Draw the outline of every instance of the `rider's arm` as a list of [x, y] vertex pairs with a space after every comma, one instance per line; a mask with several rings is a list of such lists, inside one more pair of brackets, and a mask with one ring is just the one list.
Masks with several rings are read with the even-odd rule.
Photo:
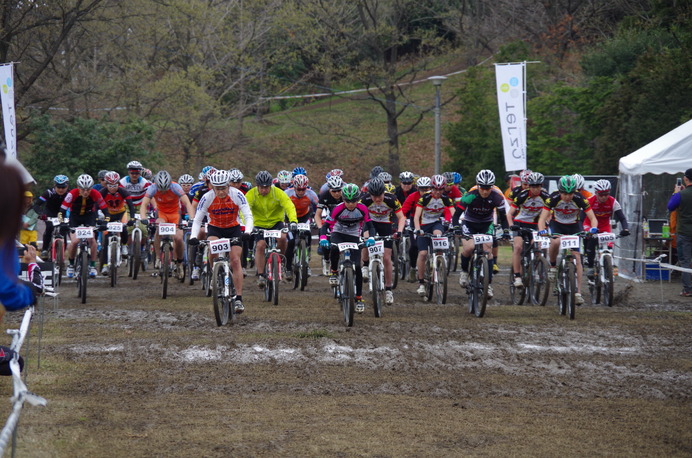
[[249, 204], [247, 200], [241, 191], [239, 191], [233, 195], [232, 198], [238, 207], [242, 215], [245, 228], [245, 233], [249, 234], [253, 231], [254, 227], [254, 218]]
[[323, 225], [323, 222], [321, 216], [322, 212], [322, 208], [320, 207], [318, 207], [315, 213], [315, 222], [319, 230], [320, 229], [321, 229]]
[[208, 208], [211, 204], [213, 200], [213, 196], [210, 197], [205, 195], [202, 198], [197, 208], [197, 211], [194, 217], [190, 235], [190, 238], [198, 238], [202, 223], [204, 219], [208, 213]]
[[544, 207], [541, 212], [537, 225], [537, 229], [540, 231], [546, 229], [546, 223], [550, 215], [550, 209]]
[[423, 208], [422, 207], [417, 205], [415, 209], [414, 218], [413, 217], [414, 226], [415, 231], [419, 231], [421, 227], [420, 222]]
[[195, 210], [189, 199], [186, 194], [183, 194], [180, 198], [181, 202], [185, 205], [186, 210], [189, 217], [193, 218], [195, 214]]
[[395, 214], [397, 218], [397, 232], [402, 233], [405, 227], [406, 219], [402, 210], [400, 209], [395, 212]]
[[592, 209], [590, 207], [589, 209], [585, 211], [585, 213], [589, 220], [592, 228], [597, 228], [598, 226], [598, 222], [596, 217]]
[[146, 220], [147, 218], [147, 209], [151, 201], [151, 199], [149, 196], [145, 196], [142, 200], [142, 202], [140, 206], [140, 216], [142, 220]]
[[289, 196], [285, 192], [277, 192], [277, 195], [279, 195], [279, 199], [289, 222], [293, 223], [297, 223], [298, 219], [297, 218], [296, 208]]

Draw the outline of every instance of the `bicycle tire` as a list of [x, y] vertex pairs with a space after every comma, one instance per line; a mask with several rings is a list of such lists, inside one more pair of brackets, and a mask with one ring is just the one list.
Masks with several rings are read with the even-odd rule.
[[398, 285], [399, 273], [399, 267], [398, 260], [399, 254], [398, 249], [398, 245], [397, 241], [393, 241], [390, 260], [392, 264], [392, 290], [395, 290]]
[[165, 243], [162, 248], [162, 256], [161, 273], [160, 275], [162, 283], [162, 299], [166, 299], [167, 295], [168, 280], [170, 271], [170, 252], [171, 248], [169, 244]]
[[448, 269], [446, 265], [446, 261], [445, 257], [441, 256], [437, 257], [436, 268], [437, 273], [435, 281], [435, 292], [436, 300], [438, 304], [446, 304], [448, 284]]
[[195, 281], [192, 277], [192, 271], [196, 264], [196, 256], [197, 254], [195, 246], [187, 245], [186, 249], [188, 261], [189, 273], [190, 273], [189, 278], [188, 284], [192, 286]]
[[576, 291], [576, 266], [572, 262], [568, 262], [566, 267], [565, 278], [566, 307], [569, 318], [572, 321], [575, 317], [576, 301], [575, 297]]
[[529, 287], [529, 293], [532, 303], [535, 305], [545, 306], [550, 290], [550, 282], [548, 278], [548, 274], [550, 266], [548, 261], [541, 255], [534, 259], [532, 263]]
[[432, 253], [428, 253], [428, 257], [425, 264], [425, 271], [424, 278], [426, 291], [425, 298], [429, 303], [432, 299], [434, 292], [433, 281], [434, 275], [432, 261], [433, 263]]
[[593, 279], [588, 281], [589, 291], [592, 305], [598, 305], [601, 301], [602, 286], [601, 277], [600, 266], [598, 261], [595, 261]]
[[87, 251], [82, 251], [80, 257], [81, 272], [79, 280], [80, 286], [80, 291], [81, 303], [84, 304], [86, 303], [87, 291], [87, 285], [89, 266], [89, 257]]
[[300, 290], [303, 291], [307, 285], [308, 281], [308, 269], [309, 265], [308, 256], [308, 249], [307, 244], [305, 239], [301, 239], [299, 243], [300, 257], [299, 255], [300, 263], [299, 273], [300, 275]]
[[453, 270], [455, 273], [458, 269], [459, 257], [460, 250], [459, 247], [459, 243], [460, 241], [457, 235], [454, 235], [453, 238], [454, 239], [455, 251], [454, 261]]
[[109, 272], [110, 280], [111, 287], [115, 287], [117, 283], [117, 259], [119, 248], [119, 243], [110, 243], [110, 256], [111, 260], [109, 268]]
[[141, 266], [142, 261], [141, 240], [141, 231], [137, 231], [133, 234], [132, 241], [132, 248], [130, 254], [133, 259], [132, 263], [133, 267], [132, 276], [133, 280], [136, 280]]
[[614, 274], [613, 270], [612, 257], [608, 255], [603, 257], [603, 297], [605, 306], [613, 307], [614, 281]]
[[478, 300], [474, 312], [475, 316], [480, 318], [484, 316], [486, 309], [488, 298], [489, 274], [489, 262], [487, 256], [482, 256], [476, 259], [476, 283], [474, 286], [478, 295]]
[[[524, 265], [524, 259], [522, 256], [522, 262], [520, 263], [520, 267], [521, 271], [520, 276], [523, 282], [523, 287], [518, 287], [514, 286], [514, 282], [515, 278], [511, 273], [509, 277], [510, 285], [510, 294], [513, 305], [522, 305], [526, 298], [527, 289], [526, 287], [528, 283], [524, 282], [526, 276], [527, 266]], [[514, 272], [511, 268], [509, 272]]]
[[378, 261], [373, 263], [373, 268], [371, 273], [372, 285], [372, 296], [374, 313], [375, 317], [380, 318], [382, 315], [382, 311], [384, 299], [384, 286], [382, 282], [383, 280], [383, 267], [381, 262]]
[[54, 240], [54, 244], [55, 260], [56, 266], [57, 278], [55, 283], [59, 286], [62, 284], [62, 279], [64, 272], [65, 267], [64, 264], [64, 241], [61, 239]]
[[275, 253], [272, 253], [271, 258], [272, 278], [271, 276], [272, 292], [272, 301], [273, 305], [278, 305], [279, 297], [280, 274], [280, 270], [281, 266], [279, 260], [279, 255]]
[[408, 274], [408, 268], [409, 270], [407, 255], [408, 257], [408, 244], [405, 236], [401, 239], [398, 259], [399, 269], [399, 275], [401, 280], [405, 281]]
[[221, 262], [216, 262], [213, 268], [212, 279], [212, 284], [213, 310], [217, 326], [224, 326], [229, 322], [230, 305], [231, 298], [225, 296], [225, 291], [226, 273], [224, 264]]
[[343, 284], [341, 290], [341, 297], [342, 311], [345, 325], [349, 327], [353, 326], [353, 322], [355, 307], [354, 273], [352, 265], [343, 268]]

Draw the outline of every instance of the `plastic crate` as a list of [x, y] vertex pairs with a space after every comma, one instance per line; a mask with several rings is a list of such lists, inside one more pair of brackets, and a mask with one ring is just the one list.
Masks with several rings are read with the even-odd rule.
[[661, 280], [668, 281], [670, 277], [670, 271], [667, 269], [659, 267], [658, 264], [653, 263], [651, 264], [645, 264], [645, 277], [647, 281], [657, 281]]

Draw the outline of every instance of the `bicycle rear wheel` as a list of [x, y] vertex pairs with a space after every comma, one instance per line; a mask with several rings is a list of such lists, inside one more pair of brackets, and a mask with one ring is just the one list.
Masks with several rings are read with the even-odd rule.
[[532, 260], [529, 287], [529, 295], [533, 304], [543, 306], [546, 304], [550, 289], [548, 274], [550, 266], [548, 261], [542, 255]]
[[[510, 285], [510, 294], [513, 305], [522, 305], [526, 297], [526, 282], [523, 287], [518, 287], [514, 286], [514, 282], [515, 278], [511, 273], [509, 277]], [[522, 281], [526, 275], [526, 270], [527, 268], [522, 261], [521, 266], [521, 275]], [[513, 271], [510, 269], [510, 273]]]
[[393, 241], [391, 254], [392, 272], [392, 289], [395, 290], [398, 284], [399, 274], [399, 265], [398, 261], [399, 255], [398, 245], [397, 241]]
[[131, 249], [129, 254], [132, 256], [132, 276], [133, 280], [136, 280], [139, 272], [142, 260], [141, 239], [141, 231], [135, 231], [132, 238], [132, 244]]
[[426, 259], [425, 268], [425, 272], [424, 276], [425, 284], [426, 289], [425, 300], [429, 302], [431, 301], [434, 293], [434, 289], [433, 285], [434, 281], [434, 274], [432, 260], [432, 253], [428, 253], [428, 259]]
[[576, 301], [575, 297], [576, 291], [576, 266], [572, 262], [568, 262], [565, 271], [565, 299], [567, 311], [569, 319], [573, 320], [575, 317]]
[[350, 328], [353, 324], [353, 322], [355, 307], [354, 272], [352, 266], [344, 267], [342, 280], [343, 282], [341, 290], [341, 297], [342, 311], [345, 325]]
[[590, 291], [591, 302], [594, 306], [601, 302], [602, 285], [600, 267], [598, 261], [596, 261], [594, 270], [593, 279], [588, 279], [589, 293]]
[[162, 298], [166, 299], [167, 295], [167, 291], [168, 281], [170, 270], [170, 263], [171, 249], [170, 245], [167, 243], [162, 246], [162, 261], [161, 275], [160, 275], [162, 282]]
[[603, 297], [605, 305], [611, 307], [613, 306], [614, 282], [614, 274], [613, 269], [612, 258], [609, 254], [603, 257]]
[[406, 280], [408, 273], [409, 266], [408, 263], [408, 244], [405, 236], [400, 243], [398, 259], [397, 258], [399, 276], [401, 280]]
[[300, 290], [303, 291], [307, 285], [308, 281], [308, 269], [309, 265], [308, 256], [308, 249], [307, 244], [305, 239], [301, 239], [299, 243], [299, 249], [300, 257], [299, 255], [300, 265], [299, 263]]
[[110, 264], [109, 269], [110, 281], [111, 287], [115, 287], [117, 283], [117, 257], [119, 253], [119, 243], [111, 243], [110, 246]]
[[383, 267], [381, 262], [374, 262], [371, 274], [372, 276], [372, 294], [374, 313], [375, 317], [382, 317], [382, 308], [384, 300], [384, 284], [382, 283], [383, 275]]
[[214, 313], [217, 326], [222, 326], [228, 323], [231, 306], [231, 298], [225, 295], [225, 290], [226, 274], [225, 267], [222, 262], [216, 262], [213, 269], [212, 282], [212, 292]]
[[434, 279], [434, 283], [436, 300], [438, 304], [446, 304], [447, 294], [447, 275], [448, 269], [445, 263], [445, 258], [442, 256], [438, 256], [436, 263], [436, 274]]

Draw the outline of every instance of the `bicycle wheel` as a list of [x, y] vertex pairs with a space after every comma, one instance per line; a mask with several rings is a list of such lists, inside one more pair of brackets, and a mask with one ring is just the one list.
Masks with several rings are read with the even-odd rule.
[[65, 267], [64, 264], [64, 241], [61, 239], [54, 240], [54, 244], [55, 260], [54, 258], [55, 265], [56, 279], [55, 283], [59, 286], [61, 285]]
[[447, 276], [448, 269], [445, 261], [445, 257], [438, 255], [436, 263], [436, 273], [434, 281], [435, 293], [436, 299], [438, 304], [446, 304], [447, 294], [447, 284], [448, 274]]
[[342, 279], [343, 283], [341, 290], [341, 299], [342, 311], [345, 324], [348, 328], [353, 325], [353, 320], [355, 308], [354, 272], [352, 266], [348, 266], [344, 268]]
[[117, 257], [119, 253], [119, 243], [110, 243], [110, 260], [111, 258], [109, 269], [110, 281], [111, 287], [115, 287], [117, 283]]
[[170, 254], [171, 247], [169, 243], [165, 243], [162, 248], [162, 260], [161, 271], [160, 275], [162, 283], [162, 298], [166, 299], [167, 295], [167, 291], [168, 281], [170, 270], [170, 260], [171, 252]]
[[601, 302], [602, 285], [601, 278], [600, 266], [598, 260], [596, 260], [594, 266], [594, 271], [593, 278], [588, 280], [589, 292], [590, 292], [591, 302], [594, 306]]
[[381, 262], [377, 261], [374, 262], [371, 274], [372, 286], [372, 294], [374, 313], [375, 317], [382, 317], [382, 309], [384, 301], [383, 266]]
[[270, 266], [271, 258], [265, 259], [264, 276], [265, 280], [264, 295], [264, 299], [267, 303], [272, 301], [273, 291], [271, 279], [270, 274]]
[[566, 266], [565, 273], [565, 299], [567, 311], [569, 319], [573, 320], [575, 317], [576, 302], [575, 298], [576, 290], [576, 266], [572, 262], [568, 262]]
[[308, 279], [308, 269], [309, 265], [308, 256], [308, 249], [307, 244], [305, 239], [301, 239], [299, 243], [299, 251], [300, 255], [299, 258], [300, 262], [299, 266], [300, 286], [301, 291], [303, 291], [307, 285]]
[[272, 252], [271, 259], [271, 264], [272, 274], [271, 278], [272, 292], [272, 297], [273, 305], [278, 305], [279, 297], [280, 271], [281, 267], [278, 254]]
[[424, 275], [426, 291], [425, 299], [429, 302], [431, 301], [434, 293], [434, 289], [433, 285], [434, 281], [433, 260], [432, 258], [433, 254], [429, 252], [428, 257], [425, 264], [425, 273]]
[[[522, 305], [526, 297], [526, 282], [523, 287], [518, 287], [514, 286], [514, 282], [515, 278], [511, 273], [509, 277], [510, 285], [510, 294], [513, 305]], [[524, 264], [524, 260], [522, 257], [521, 270], [521, 278], [524, 279], [526, 275], [527, 268]], [[509, 271], [512, 272], [512, 270]]]
[[195, 280], [192, 277], [192, 271], [196, 264], [197, 248], [196, 246], [188, 245], [186, 250], [187, 252], [188, 264], [190, 273], [189, 280], [189, 285], [194, 285]]
[[136, 280], [139, 272], [142, 261], [141, 240], [141, 231], [134, 231], [132, 238], [132, 244], [130, 252], [130, 256], [132, 256], [132, 276], [133, 280]]
[[460, 240], [456, 234], [453, 238], [454, 242], [454, 246], [455, 254], [453, 260], [453, 270], [455, 273], [458, 269], [459, 255], [460, 250], [459, 249], [459, 244]]
[[614, 282], [614, 278], [612, 260], [612, 256], [606, 255], [603, 259], [603, 297], [605, 305], [612, 307], [613, 303]]
[[81, 253], [79, 262], [81, 267], [80, 277], [78, 279], [81, 301], [82, 305], [86, 303], [87, 291], [87, 285], [89, 266], [89, 256], [87, 251], [82, 251]]
[[479, 318], [484, 316], [488, 299], [489, 273], [489, 262], [486, 256], [482, 256], [476, 259], [474, 286], [478, 299], [477, 298], [476, 307], [473, 313]]
[[403, 237], [400, 243], [399, 254], [397, 261], [399, 265], [398, 268], [399, 275], [401, 280], [406, 280], [408, 273], [409, 266], [408, 265], [408, 248], [407, 237]]
[[231, 304], [230, 306], [231, 298], [225, 295], [225, 290], [226, 274], [225, 267], [223, 262], [216, 262], [213, 267], [212, 282], [212, 292], [214, 313], [217, 326], [222, 326], [228, 323]]
[[532, 304], [543, 306], [546, 304], [550, 289], [549, 280], [547, 274], [549, 271], [550, 266], [548, 261], [542, 255], [532, 260], [529, 285], [529, 293]]
[[398, 284], [399, 274], [399, 265], [398, 260], [399, 256], [398, 245], [396, 241], [394, 241], [392, 247], [391, 255], [392, 271], [392, 289], [395, 290]]

